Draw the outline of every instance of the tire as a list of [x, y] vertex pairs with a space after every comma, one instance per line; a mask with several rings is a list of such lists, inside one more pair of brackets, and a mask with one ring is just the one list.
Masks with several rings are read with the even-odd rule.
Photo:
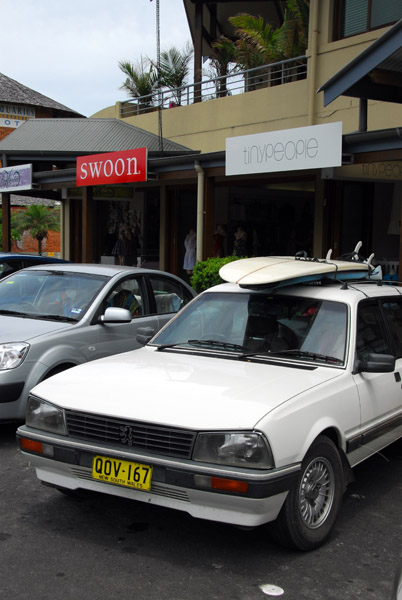
[[270, 525], [272, 535], [278, 543], [287, 547], [294, 548], [304, 551], [311, 550], [323, 544], [330, 534], [333, 528], [341, 505], [344, 488], [343, 471], [340, 454], [334, 443], [325, 436], [319, 436], [310, 448], [303, 460], [301, 470], [296, 484], [290, 491], [276, 521]]

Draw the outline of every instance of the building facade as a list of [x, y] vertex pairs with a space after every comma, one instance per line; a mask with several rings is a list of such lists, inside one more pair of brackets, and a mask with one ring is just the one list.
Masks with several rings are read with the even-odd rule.
[[[331, 247], [335, 256], [350, 252], [360, 239], [363, 243], [362, 252], [367, 256], [373, 251], [387, 268], [398, 268], [400, 251], [400, 215], [402, 174], [402, 142], [397, 133], [401, 120], [401, 61], [395, 45], [402, 45], [401, 31], [402, 5], [394, 0], [310, 0], [307, 51], [302, 55], [220, 80], [199, 77], [203, 57], [212, 56], [214, 39], [221, 35], [234, 36], [226, 18], [246, 9], [240, 2], [184, 1], [194, 45], [195, 82], [181, 91], [179, 106], [166, 93], [161, 110], [141, 111], [140, 102], [117, 103], [95, 114], [90, 120], [117, 120], [159, 137], [162, 146], [147, 159], [150, 176], [146, 182], [77, 189], [74, 156], [84, 152], [77, 147], [55, 173], [47, 172], [35, 179], [42, 188], [59, 189], [65, 212], [65, 247], [68, 258], [78, 260], [111, 261], [109, 232], [123, 224], [140, 227], [140, 258], [182, 276], [185, 237], [190, 227], [197, 229], [197, 256], [199, 260], [217, 254], [218, 227], [223, 236], [221, 253], [230, 254], [236, 249], [238, 237], [243, 236], [242, 250], [246, 255], [291, 254], [303, 250], [312, 255], [323, 256]], [[295, 135], [307, 128], [341, 123], [342, 143], [340, 163], [309, 168], [260, 169], [246, 173], [234, 171], [228, 164], [227, 145], [229, 139], [266, 134]], [[346, 85], [327, 102], [325, 84], [348, 66], [358, 65], [362, 86]], [[281, 22], [287, 2], [257, 1], [247, 2], [247, 11]], [[373, 46], [380, 52], [377, 68], [365, 73], [365, 59]], [[388, 94], [371, 97], [370, 84], [377, 78], [384, 79]], [[163, 139], [177, 145], [178, 153], [167, 153], [163, 148]], [[388, 48], [387, 32], [392, 32], [394, 46]], [[12, 151], [2, 142], [0, 147], [11, 159]], [[95, 154], [97, 147], [85, 149], [87, 154]]]

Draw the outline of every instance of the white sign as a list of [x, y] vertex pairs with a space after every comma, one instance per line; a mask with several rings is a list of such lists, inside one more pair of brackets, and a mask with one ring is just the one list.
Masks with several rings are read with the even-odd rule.
[[340, 166], [342, 162], [342, 122], [318, 125], [236, 137], [226, 139], [226, 175], [232, 175], [300, 170]]
[[4, 168], [0, 168], [0, 192], [8, 192], [26, 190], [32, 189], [32, 164], [24, 164], [26, 165], [21, 165]]
[[0, 127], [16, 128], [24, 121], [35, 117], [35, 109], [30, 107], [4, 103], [0, 103]]
[[3, 127], [16, 128], [26, 120], [28, 120], [29, 119], [24, 117], [20, 117], [2, 118], [2, 117], [0, 113], [0, 127]]

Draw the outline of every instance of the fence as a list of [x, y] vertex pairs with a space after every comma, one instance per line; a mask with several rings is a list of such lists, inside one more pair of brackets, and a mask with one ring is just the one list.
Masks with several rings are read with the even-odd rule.
[[135, 101], [126, 101], [121, 103], [121, 118], [152, 112], [162, 106], [163, 109], [189, 105], [200, 101], [204, 102], [213, 99], [240, 94], [263, 88], [276, 86], [307, 78], [307, 60], [305, 56], [295, 58], [270, 64], [244, 71], [237, 71], [225, 76], [208, 79], [204, 79], [200, 82], [173, 89], [162, 88], [147, 96], [138, 97]]

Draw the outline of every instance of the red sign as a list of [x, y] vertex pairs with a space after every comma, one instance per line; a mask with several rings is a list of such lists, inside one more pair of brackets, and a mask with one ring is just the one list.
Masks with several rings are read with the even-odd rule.
[[76, 186], [87, 186], [147, 181], [147, 147], [130, 150], [78, 157], [77, 159], [76, 180]]

